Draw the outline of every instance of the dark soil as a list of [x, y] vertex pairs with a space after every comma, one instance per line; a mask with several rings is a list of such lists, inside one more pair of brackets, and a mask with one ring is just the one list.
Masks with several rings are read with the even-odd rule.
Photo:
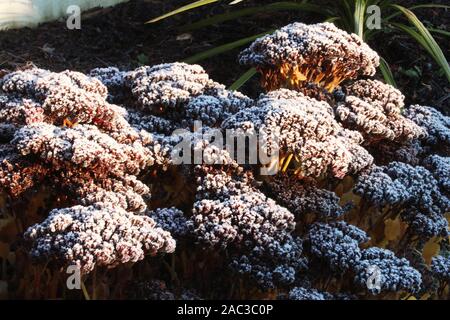
[[[150, 65], [166, 62], [180, 61], [202, 51], [249, 36], [280, 27], [294, 21], [300, 21], [308, 23], [319, 22], [324, 19], [313, 14], [293, 12], [263, 13], [188, 33], [179, 28], [190, 22], [194, 22], [204, 17], [230, 9], [226, 3], [211, 5], [176, 16], [155, 24], [143, 24], [148, 20], [188, 2], [175, 0], [136, 0], [107, 9], [98, 9], [82, 14], [82, 30], [68, 30], [64, 21], [44, 24], [35, 29], [23, 29], [0, 32], [0, 69], [11, 71], [31, 63], [39, 67], [57, 71], [69, 69], [87, 72], [95, 67], [112, 66], [128, 69], [144, 64]], [[448, 110], [450, 105], [450, 90], [448, 82], [434, 62], [416, 42], [403, 34], [383, 34], [370, 44], [391, 64], [400, 88], [408, 98], [408, 103], [418, 103], [437, 106], [442, 110]], [[200, 62], [214, 80], [230, 85], [247, 69], [237, 64], [238, 49]], [[449, 13], [442, 9], [423, 9], [416, 12], [429, 25], [448, 30]], [[255, 95], [260, 90], [255, 78], [242, 89], [246, 94]], [[448, 39], [442, 36], [436, 38], [447, 56], [450, 51]], [[246, 1], [245, 6], [261, 4], [261, 1]], [[397, 1], [405, 5], [419, 3], [422, 1]], [[442, 0], [442, 4], [449, 0]], [[267, 3], [276, 1], [263, 1]]]

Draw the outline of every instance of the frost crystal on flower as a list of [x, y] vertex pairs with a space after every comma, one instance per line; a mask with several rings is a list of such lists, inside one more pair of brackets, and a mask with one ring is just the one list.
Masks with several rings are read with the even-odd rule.
[[169, 208], [159, 208], [155, 210], [145, 213], [150, 217], [156, 222], [158, 227], [160, 227], [164, 230], [168, 231], [176, 238], [177, 238], [189, 235], [192, 231], [193, 227], [192, 221], [187, 218], [182, 211], [174, 207]]
[[188, 102], [193, 97], [206, 93], [211, 90], [220, 89], [224, 89], [224, 86], [212, 81], [200, 65], [190, 65], [183, 63], [170, 63], [147, 67], [141, 67], [127, 74], [125, 82], [131, 89], [133, 95], [137, 100], [138, 106], [143, 110], [155, 114], [164, 113], [167, 108], [172, 110]]
[[248, 254], [239, 255], [233, 259], [230, 266], [234, 270], [242, 275], [246, 275], [253, 279], [263, 288], [273, 288], [277, 286], [286, 286], [291, 284], [296, 280], [298, 273], [307, 269], [307, 262], [306, 258], [302, 256], [303, 250], [303, 244], [301, 239], [286, 235], [282, 241], [274, 241], [266, 246], [256, 246], [252, 248]]
[[424, 165], [433, 175], [438, 182], [442, 190], [450, 197], [450, 157], [442, 157], [438, 155], [431, 155], [424, 160]]
[[39, 79], [45, 77], [51, 72], [43, 69], [35, 68], [25, 70], [13, 72], [8, 74], [1, 79], [0, 80], [0, 86], [3, 91], [8, 94], [18, 94], [18, 95], [31, 97], [36, 94], [36, 84]]
[[355, 96], [369, 103], [375, 103], [382, 107], [386, 115], [395, 114], [400, 114], [400, 113], [404, 106], [404, 95], [397, 89], [390, 85], [377, 80], [366, 79], [368, 80], [360, 80], [356, 81], [350, 85], [345, 87], [347, 95]]
[[[382, 292], [389, 291], [396, 292], [401, 291], [405, 291], [413, 293], [419, 290], [422, 281], [421, 274], [416, 270], [410, 266], [408, 260], [396, 257], [392, 251], [374, 247], [363, 250], [361, 258], [355, 267], [356, 276], [355, 279], [355, 283], [368, 290], [373, 294], [378, 294]], [[368, 288], [367, 284], [372, 274], [370, 271], [372, 270], [371, 266], [376, 266], [379, 270], [380, 274], [379, 275], [379, 287], [375, 285]]]
[[278, 30], [274, 33], [257, 39], [250, 47], [241, 53], [240, 58], [241, 63], [255, 66], [263, 75], [262, 85], [269, 91], [283, 87], [294, 89], [301, 88], [307, 83], [317, 83], [331, 92], [343, 80], [355, 78], [359, 75], [374, 75], [380, 59], [377, 54], [355, 34], [349, 34], [337, 28], [332, 23], [322, 23], [310, 25], [299, 23], [293, 23]]
[[72, 191], [83, 205], [87, 206], [98, 203], [107, 203], [124, 209], [128, 211], [137, 212], [144, 212], [147, 208], [144, 197], [150, 198], [150, 190], [145, 184], [138, 180], [133, 176], [112, 177], [99, 179], [92, 179], [89, 175], [77, 174], [71, 177], [63, 174], [61, 178], [56, 180], [65, 188]]
[[241, 110], [246, 108], [251, 105], [252, 100], [238, 92], [232, 92], [225, 90], [219, 90], [216, 96], [208, 95], [201, 95], [192, 99], [186, 106], [184, 110], [183, 120], [182, 121], [183, 127], [191, 127], [194, 125], [194, 121], [201, 121], [202, 125], [210, 127], [220, 126], [225, 119]]
[[0, 187], [14, 196], [18, 196], [27, 190], [33, 187], [45, 178], [49, 170], [48, 168], [38, 163], [34, 163], [20, 157], [20, 156], [16, 151], [13, 145], [6, 144], [0, 144]]
[[227, 246], [229, 243], [247, 241], [251, 241], [261, 246], [268, 245], [272, 238], [277, 237], [285, 231], [292, 231], [295, 225], [294, 217], [288, 210], [277, 205], [273, 200], [269, 199], [261, 193], [254, 191], [239, 195], [231, 196], [226, 200], [204, 200], [198, 201], [194, 204], [193, 215], [193, 219], [195, 228], [194, 232], [200, 241], [213, 245]]
[[284, 175], [278, 175], [267, 183], [269, 188], [274, 197], [279, 203], [287, 208], [298, 217], [302, 216], [309, 213], [316, 213], [320, 218], [335, 217], [339, 217], [345, 212], [346, 208], [341, 207], [339, 203], [340, 199], [334, 192], [318, 188], [315, 182], [301, 181], [292, 177]]
[[442, 256], [437, 256], [432, 259], [431, 270], [434, 276], [440, 280], [446, 282], [450, 281], [450, 258], [448, 257], [446, 258]]
[[11, 99], [7, 96], [0, 96], [0, 123], [5, 124], [24, 125], [39, 122], [43, 122], [45, 117], [44, 114], [44, 109], [40, 107], [40, 105], [34, 101], [30, 99], [19, 99], [15, 98]]
[[318, 290], [310, 288], [311, 289], [300, 287], [295, 287], [289, 292], [288, 299], [291, 300], [330, 300], [332, 299], [332, 295], [326, 292], [319, 292]]
[[444, 115], [434, 108], [426, 106], [414, 105], [405, 109], [405, 116], [409, 119], [413, 121], [418, 125], [422, 127], [427, 133], [426, 141], [433, 145], [439, 146], [443, 148], [444, 146], [448, 148], [450, 145], [450, 117]]
[[118, 95], [122, 95], [123, 93], [119, 91], [124, 90], [126, 72], [122, 71], [115, 67], [108, 67], [106, 68], [96, 68], [90, 71], [90, 76], [99, 80], [108, 88], [109, 98], [113, 100], [117, 98]]
[[256, 106], [245, 109], [230, 117], [222, 124], [223, 128], [236, 130], [245, 134], [258, 134], [263, 142], [261, 146], [271, 154], [278, 150], [281, 158], [281, 169], [287, 168], [290, 162], [295, 163], [296, 174], [300, 176], [310, 176], [317, 177], [330, 172], [338, 178], [343, 178], [346, 174], [356, 172], [371, 164], [372, 158], [366, 151], [357, 144], [358, 139], [344, 130], [335, 120], [330, 107], [327, 103], [318, 101], [298, 93], [290, 94], [285, 90], [278, 93], [272, 93], [261, 97]]
[[146, 114], [139, 111], [134, 110], [127, 112], [126, 119], [132, 127], [139, 131], [144, 130], [151, 133], [166, 135], [171, 135], [174, 130], [178, 129], [177, 124], [173, 121], [157, 116]]
[[[365, 97], [361, 98], [354, 96], [347, 96], [344, 103], [339, 104], [336, 109], [337, 116], [341, 123], [347, 128], [361, 132], [365, 138], [365, 144], [376, 144], [383, 140], [400, 141], [410, 141], [425, 135], [424, 130], [418, 126], [412, 121], [404, 117], [392, 105], [385, 97]], [[378, 98], [382, 99], [380, 101], [376, 100], [372, 101], [369, 100]]]
[[106, 170], [114, 172], [137, 173], [145, 166], [147, 162], [145, 148], [141, 147], [137, 144], [131, 146], [119, 143], [108, 135], [100, 132], [95, 126], [85, 125], [79, 125], [72, 128], [63, 127], [63, 128], [43, 123], [26, 126], [16, 132], [15, 138], [12, 143], [16, 145], [19, 152], [23, 155], [37, 155], [47, 163], [51, 163], [55, 166], [62, 165], [64, 161], [69, 161], [74, 164], [83, 168], [89, 168], [95, 170]]
[[194, 225], [194, 234], [198, 241], [209, 246], [227, 247], [234, 256], [230, 267], [241, 274], [248, 275], [264, 288], [273, 288], [275, 284], [286, 285], [292, 283], [295, 279], [297, 272], [306, 268], [306, 260], [302, 256], [302, 242], [300, 238], [295, 238], [290, 234], [295, 228], [294, 216], [286, 209], [277, 205], [272, 199], [268, 198], [255, 188], [253, 177], [232, 162], [223, 166], [221, 171], [216, 168], [208, 166], [198, 166], [196, 170], [197, 180], [197, 199], [193, 207], [192, 218]]
[[359, 245], [369, 240], [365, 232], [354, 226], [348, 224], [342, 221], [330, 224], [316, 223], [309, 229], [308, 237], [311, 247], [311, 253], [316, 257], [323, 261], [334, 271], [345, 271], [351, 268], [358, 262], [361, 257], [361, 252]]
[[155, 221], [148, 217], [127, 212], [123, 209], [101, 204], [97, 204], [89, 207], [77, 206], [69, 208], [53, 210], [45, 221], [29, 228], [25, 234], [25, 238], [32, 242], [31, 256], [37, 259], [54, 259], [65, 265], [78, 265], [82, 273], [89, 273], [97, 266], [104, 266], [110, 268], [116, 267], [119, 263], [136, 262], [143, 259], [146, 254], [154, 255], [160, 252], [173, 252], [175, 248], [175, 242], [168, 232], [156, 227]]
[[381, 167], [375, 167], [370, 171], [361, 175], [358, 182], [354, 188], [355, 193], [359, 194], [368, 201], [379, 206], [392, 205], [402, 205], [401, 215], [403, 220], [409, 224], [413, 232], [424, 237], [429, 238], [440, 235], [444, 236], [448, 234], [448, 224], [444, 214], [450, 210], [450, 201], [448, 197], [440, 191], [438, 182], [428, 170], [423, 167], [419, 166], [414, 167], [400, 162], [393, 162], [388, 165]]

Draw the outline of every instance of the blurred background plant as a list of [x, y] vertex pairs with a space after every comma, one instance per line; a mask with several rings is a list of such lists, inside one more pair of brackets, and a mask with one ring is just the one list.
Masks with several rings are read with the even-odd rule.
[[[449, 32], [438, 27], [427, 26], [412, 12], [421, 9], [437, 8], [448, 10], [450, 6], [436, 3], [420, 4], [408, 7], [400, 5], [400, 1], [380, 0], [358, 0], [290, 1], [276, 2], [267, 4], [263, 2], [247, 7], [235, 8], [238, 3], [248, 2], [244, 0], [229, 1], [230, 8], [227, 12], [206, 17], [195, 22], [186, 24], [179, 27], [180, 31], [187, 32], [238, 19], [244, 17], [257, 20], [259, 14], [280, 11], [299, 11], [315, 13], [323, 17], [323, 21], [333, 22], [340, 28], [357, 34], [370, 44], [375, 41], [376, 37], [382, 33], [405, 33], [414, 39], [430, 56], [440, 67], [440, 72], [444, 74], [446, 78], [450, 83], [450, 67], [443, 51], [435, 39], [436, 36], [448, 42]], [[190, 63], [197, 63], [203, 60], [243, 46], [253, 41], [264, 34], [271, 33], [272, 29], [266, 32], [236, 40], [205, 51], [200, 52], [184, 60]], [[148, 23], [155, 23], [164, 19], [216, 2], [224, 2], [220, 0], [202, 0], [192, 2], [148, 21]], [[383, 58], [380, 70], [386, 82], [396, 86], [395, 79], [388, 62]], [[255, 69], [250, 69], [231, 85], [230, 89], [238, 89], [256, 73]], [[380, 14], [380, 28], [374, 28], [368, 23], [368, 19], [373, 19], [376, 14]], [[411, 76], [418, 70], [405, 70]]]

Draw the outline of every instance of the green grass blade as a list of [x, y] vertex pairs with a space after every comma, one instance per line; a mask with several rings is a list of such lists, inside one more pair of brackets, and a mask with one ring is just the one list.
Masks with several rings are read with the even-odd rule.
[[246, 72], [229, 87], [229, 90], [237, 90], [239, 89], [257, 73], [257, 72], [256, 68], [251, 68]]
[[[417, 29], [417, 33], [421, 36], [423, 40], [418, 43], [426, 43], [428, 50], [432, 52], [432, 55], [438, 64], [442, 67], [449, 82], [450, 82], [450, 67], [448, 62], [442, 50], [429, 31], [417, 17], [412, 11], [398, 5], [391, 5], [395, 8], [404, 14], [411, 24]], [[418, 41], [417, 37], [413, 37], [417, 39]]]
[[176, 15], [183, 12], [202, 6], [219, 1], [220, 0], [200, 0], [191, 3], [169, 12], [165, 14], [148, 21], [145, 23], [153, 23], [167, 18], [171, 16]]
[[342, 18], [335, 16], [331, 16], [333, 17], [330, 17], [324, 20], [324, 22], [335, 23], [333, 22], [338, 21]]
[[214, 48], [197, 54], [184, 60], [184, 62], [189, 63], [195, 63], [200, 61], [217, 55], [234, 49], [240, 47], [249, 43], [255, 40], [260, 37], [273, 32], [271, 29], [270, 31], [242, 39], [226, 44]]
[[364, 38], [364, 30], [365, 20], [366, 4], [366, 0], [357, 0], [355, 1], [354, 22], [354, 26], [355, 30], [354, 31], [359, 37]]
[[392, 71], [389, 66], [389, 65], [384, 58], [380, 57], [380, 65], [379, 67], [382, 74], [385, 80], [385, 82], [395, 87], [397, 87], [397, 85], [393, 75]]
[[184, 31], [191, 31], [208, 26], [221, 23], [239, 18], [246, 16], [253, 15], [263, 12], [267, 12], [287, 10], [293, 10], [313, 12], [322, 14], [326, 15], [328, 12], [328, 10], [316, 5], [306, 3], [284, 2], [277, 2], [268, 5], [242, 9], [217, 15], [209, 18], [203, 19], [197, 22], [183, 26], [180, 29]]
[[393, 26], [403, 31], [408, 34], [418, 42], [423, 48], [427, 50], [427, 51], [433, 58], [434, 59], [438, 58], [435, 56], [433, 51], [429, 45], [425, 40], [414, 28], [398, 23], [391, 23]]
[[428, 28], [429, 31], [435, 33], [448, 37], [450, 37], [450, 32], [436, 28]]
[[[417, 5], [409, 7], [408, 9], [412, 11], [413, 10], [423, 8], [435, 8], [450, 9], [450, 6], [446, 5], [434, 4], [425, 4], [421, 5]], [[402, 14], [402, 12], [396, 12], [392, 14], [383, 19], [384, 21], [388, 21]]]

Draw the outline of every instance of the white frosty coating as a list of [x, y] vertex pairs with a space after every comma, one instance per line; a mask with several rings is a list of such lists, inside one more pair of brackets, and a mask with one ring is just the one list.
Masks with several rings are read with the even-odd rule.
[[113, 268], [122, 263], [135, 262], [144, 259], [146, 254], [154, 255], [160, 252], [173, 252], [175, 248], [175, 242], [168, 232], [156, 227], [155, 221], [147, 216], [130, 213], [121, 208], [100, 204], [86, 207], [76, 206], [70, 208], [56, 209], [51, 212], [46, 220], [29, 228], [25, 234], [25, 238], [33, 243], [31, 255], [38, 260], [45, 259], [54, 259], [65, 265], [78, 265], [84, 275], [90, 272], [97, 266]]
[[249, 241], [256, 246], [264, 246], [268, 245], [273, 237], [282, 236], [277, 234], [294, 230], [295, 225], [294, 216], [286, 209], [277, 205], [272, 199], [268, 198], [263, 194], [259, 192], [253, 191], [234, 196], [230, 196], [225, 200], [204, 200], [198, 201], [194, 204], [193, 213], [193, 219], [195, 228], [194, 232], [197, 236], [198, 240], [213, 246], [218, 245], [225, 247], [232, 242], [237, 243], [243, 241]]
[[173, 131], [179, 128], [175, 122], [161, 117], [144, 113], [136, 110], [131, 110], [133, 111], [128, 111], [126, 118], [130, 125], [139, 131], [144, 130], [153, 133], [167, 135], [172, 135]]
[[103, 129], [110, 131], [115, 131], [126, 130], [129, 126], [123, 118], [126, 114], [125, 109], [106, 102], [107, 89], [100, 81], [94, 78], [88, 77], [80, 73], [70, 71], [66, 71], [61, 73], [51, 73], [47, 76], [42, 78], [37, 81], [36, 87], [40, 94], [42, 101], [42, 105], [48, 118], [47, 122], [62, 124], [66, 118], [73, 122], [94, 124]]
[[350, 34], [337, 28], [332, 23], [323, 23], [308, 25], [301, 23], [294, 23], [284, 27], [272, 34], [259, 38], [248, 48], [241, 53], [240, 58], [241, 63], [255, 66], [262, 69], [274, 69], [279, 68], [283, 65], [288, 65], [295, 69], [300, 69], [306, 66], [316, 75], [331, 71], [336, 74], [338, 79], [354, 78], [360, 75], [374, 75], [379, 64], [379, 56], [355, 34]]
[[0, 86], [3, 91], [9, 94], [9, 93], [23, 95], [33, 97], [36, 93], [36, 84], [39, 79], [50, 74], [50, 71], [42, 69], [35, 68], [25, 70], [13, 72], [6, 75], [0, 81]]
[[432, 107], [417, 105], [413, 105], [405, 110], [405, 116], [409, 119], [413, 121], [418, 125], [422, 127], [427, 133], [426, 142], [432, 145], [449, 148], [450, 144], [450, 117], [443, 114], [439, 112], [439, 111]]
[[167, 108], [173, 109], [181, 104], [187, 103], [192, 97], [200, 95], [210, 90], [219, 89], [225, 89], [225, 87], [211, 80], [208, 75], [201, 66], [182, 63], [172, 63], [168, 64], [163, 64], [150, 67], [141, 67], [127, 74], [126, 79], [126, 84], [131, 88], [133, 96], [136, 98], [139, 106], [142, 110], [153, 113], [161, 113]]
[[158, 208], [152, 211], [145, 212], [147, 215], [156, 221], [158, 227], [160, 227], [164, 230], [168, 231], [177, 239], [181, 237], [189, 235], [193, 229], [193, 225], [192, 221], [187, 219], [182, 211], [174, 207], [169, 208]]
[[11, 144], [0, 144], [0, 188], [8, 191], [11, 195], [16, 196], [31, 188], [39, 181], [47, 175], [48, 169], [38, 163], [32, 163], [26, 160], [22, 159], [15, 149], [15, 146]]
[[253, 102], [253, 101], [244, 95], [238, 92], [233, 92], [226, 90], [216, 90], [215, 95], [201, 95], [192, 99], [186, 106], [184, 110], [183, 119], [181, 122], [183, 127], [191, 127], [194, 125], [194, 121], [201, 121], [203, 126], [207, 126], [211, 127], [220, 126], [222, 122], [230, 116], [245, 108], [249, 107]]
[[367, 79], [369, 80], [359, 80], [344, 88], [348, 95], [355, 96], [369, 103], [375, 103], [379, 106], [382, 106], [385, 114], [387, 115], [394, 114], [400, 114], [402, 109], [404, 106], [404, 95], [396, 88], [390, 85], [377, 80]]
[[40, 107], [38, 103], [30, 99], [17, 99], [13, 98], [11, 99], [7, 96], [0, 96], [0, 123], [6, 124], [7, 123], [11, 124], [22, 125], [29, 124], [37, 122], [43, 122], [45, 118], [44, 113], [44, 109]]
[[83, 205], [91, 205], [97, 203], [105, 203], [120, 207], [128, 211], [139, 212], [143, 212], [146, 210], [147, 206], [143, 197], [144, 196], [150, 197], [150, 188], [140, 181], [134, 176], [126, 176], [118, 178], [114, 178], [104, 179], [100, 181], [88, 181], [81, 176], [78, 178], [71, 178], [73, 186], [77, 184], [79, 185], [75, 192]]
[[16, 132], [13, 142], [22, 155], [27, 155], [32, 154], [37, 155], [46, 162], [53, 164], [55, 166], [65, 166], [62, 162], [68, 161], [80, 167], [85, 168], [105, 170], [112, 172], [118, 172], [136, 174], [148, 164], [148, 159], [146, 150], [139, 142], [135, 142], [132, 146], [119, 143], [108, 135], [99, 131], [97, 127], [88, 125], [79, 125], [72, 128], [63, 127], [63, 128], [43, 123], [26, 126]]
[[50, 73], [40, 78], [36, 82], [36, 87], [38, 95], [45, 94], [52, 91], [54, 89], [59, 86], [65, 86], [77, 88], [87, 92], [100, 95], [105, 100], [107, 96], [107, 89], [101, 82], [101, 81], [95, 78], [87, 76], [82, 73], [74, 71], [67, 70], [59, 73]]
[[108, 101], [117, 101], [123, 99], [129, 95], [129, 91], [125, 87], [125, 80], [126, 72], [122, 71], [115, 67], [108, 67], [104, 68], [95, 68], [90, 71], [89, 75], [101, 81], [108, 89]]
[[108, 89], [122, 87], [124, 84], [126, 72], [122, 71], [115, 67], [107, 67], [105, 68], [96, 68], [91, 70], [89, 74], [92, 77], [96, 78], [102, 82]]
[[[374, 96], [371, 102], [370, 98], [364, 97], [364, 100], [355, 96], [347, 96], [344, 103], [340, 103], [336, 109], [336, 114], [341, 123], [347, 128], [361, 132], [365, 138], [365, 144], [376, 144], [383, 140], [387, 140], [401, 142], [407, 142], [426, 135], [426, 132], [412, 121], [406, 118], [400, 114], [400, 109], [393, 106], [393, 103], [380, 103]], [[379, 98], [385, 99], [383, 96]]]
[[263, 134], [266, 139], [267, 150], [272, 153], [278, 146], [281, 154], [284, 155], [293, 153], [297, 158], [303, 176], [312, 176], [317, 177], [331, 170], [335, 177], [342, 178], [348, 173], [355, 172], [371, 164], [372, 158], [365, 149], [361, 148], [357, 143], [360, 138], [357, 133], [351, 134], [343, 129], [335, 119], [328, 104], [311, 98], [293, 94], [296, 98], [289, 99], [275, 98], [286, 96], [288, 92], [284, 91], [278, 94], [272, 93], [266, 96], [262, 96], [255, 106], [241, 111], [227, 119], [221, 126], [226, 129], [240, 129], [244, 132]]
[[340, 199], [334, 192], [324, 189], [319, 188], [314, 181], [302, 181], [290, 176], [284, 175], [278, 175], [268, 181], [267, 184], [275, 200], [280, 204], [287, 208], [299, 218], [307, 214], [313, 213], [318, 215], [318, 217], [323, 218], [331, 217], [335, 218], [340, 216], [347, 210], [339, 204]]
[[66, 71], [59, 73], [53, 73], [39, 69], [30, 69], [23, 71], [12, 73], [4, 77], [4, 84], [6, 96], [0, 96], [0, 106], [2, 110], [0, 121], [14, 123], [22, 125], [37, 122], [45, 122], [60, 125], [79, 123], [93, 124], [103, 130], [112, 132], [115, 138], [123, 141], [127, 139], [136, 140], [137, 135], [124, 118], [128, 112], [123, 108], [106, 102], [105, 98], [107, 93], [106, 87], [98, 80], [73, 71]]

